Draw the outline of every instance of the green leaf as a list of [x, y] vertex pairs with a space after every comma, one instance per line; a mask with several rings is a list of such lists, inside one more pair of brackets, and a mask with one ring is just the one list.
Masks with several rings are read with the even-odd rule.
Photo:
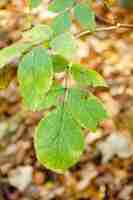
[[20, 87], [21, 93], [24, 100], [25, 105], [31, 110], [36, 111], [34, 110], [39, 110], [43, 108], [43, 104], [45, 95], [51, 87], [53, 75], [53, 67], [51, 57], [50, 57], [45, 49], [40, 47], [35, 47], [37, 48], [33, 48], [32, 51], [25, 55], [20, 63], [18, 71], [18, 76]]
[[47, 168], [52, 170], [56, 172], [63, 172], [76, 163], [79, 159], [84, 149], [84, 139], [80, 129], [70, 114], [65, 110], [64, 106], [60, 106], [56, 111], [50, 113], [46, 119], [42, 119], [36, 131], [35, 138], [35, 146], [37, 157], [41, 164], [42, 164]]
[[50, 90], [45, 96], [42, 107], [47, 109], [53, 106], [57, 106], [60, 105], [61, 101], [62, 103], [62, 100], [64, 97], [65, 90], [61, 85], [57, 84], [54, 83]]
[[87, 96], [86, 92], [81, 91], [78, 89], [74, 89], [70, 90], [67, 102], [68, 102], [68, 108], [70, 112], [71, 112], [73, 117], [77, 120], [82, 127], [87, 128], [88, 128], [93, 131], [96, 131], [97, 125], [107, 117], [107, 114], [101, 102], [94, 96], [93, 95]]
[[55, 53], [60, 55], [64, 57], [69, 60], [70, 59], [74, 59], [75, 56], [77, 51], [77, 42], [73, 35], [71, 33], [67, 32], [66, 33], [60, 34], [61, 35], [55, 37], [51, 42], [50, 44], [53, 49], [55, 52]]
[[85, 28], [91, 30], [89, 31], [94, 31], [96, 26], [95, 21], [95, 14], [93, 10], [85, 4], [77, 4], [74, 9], [75, 16], [79, 23]]
[[107, 87], [107, 85], [105, 81], [101, 75], [95, 71], [91, 69], [86, 68], [79, 64], [73, 64], [71, 70], [72, 70], [72, 74], [74, 79], [75, 80], [77, 81], [77, 85], [85, 87], [84, 86], [102, 87]]
[[62, 33], [66, 31], [70, 28], [71, 24], [71, 20], [68, 12], [65, 12], [59, 15], [53, 19], [51, 27], [52, 27], [52, 29], [56, 35]]
[[59, 72], [65, 71], [65, 70], [67, 67], [69, 63], [68, 62], [66, 59], [59, 55], [52, 55], [53, 66], [54, 72], [58, 73]]
[[38, 42], [37, 43], [50, 40], [53, 34], [53, 33], [52, 29], [47, 25], [39, 24], [37, 25], [31, 29], [29, 30], [24, 32], [22, 36], [23, 36], [24, 41], [34, 42], [34, 43]]
[[[59, 104], [59, 100], [57, 105], [58, 105], [57, 109], [49, 114], [46, 119], [42, 119], [37, 128], [35, 136], [35, 148], [37, 157], [41, 164], [47, 168], [52, 170], [56, 172], [63, 172], [73, 165], [78, 161], [80, 156], [84, 149], [84, 139], [81, 131], [81, 127], [88, 128], [93, 131], [95, 131], [98, 124], [108, 116], [102, 104], [96, 97], [92, 95], [88, 96], [87, 93], [76, 88], [72, 89], [68, 89], [67, 94], [67, 99], [65, 95], [66, 95], [66, 90], [60, 87], [62, 86], [55, 85], [55, 87], [50, 95], [50, 99], [47, 102], [53, 105], [53, 102], [56, 101], [58, 95], [62, 95], [62, 103]], [[55, 88], [57, 89], [56, 91], [60, 90], [59, 94], [55, 93]], [[54, 99], [52, 95], [55, 94]]]
[[0, 51], [0, 68], [4, 67], [4, 65], [6, 65], [12, 61], [13, 59], [18, 58], [25, 52], [29, 50], [33, 45], [40, 43], [44, 41], [46, 41], [50, 40], [53, 34], [53, 33], [50, 27], [46, 25], [38, 25], [29, 30], [30, 31], [26, 31], [22, 34], [23, 38], [23, 41], [18, 42], [13, 44], [8, 47], [4, 48], [1, 50]]
[[34, 8], [40, 5], [42, 1], [43, 0], [28, 0], [28, 4], [30, 8]]
[[53, 0], [51, 4], [50, 4], [48, 8], [49, 10], [50, 11], [55, 12], [59, 12], [63, 11], [67, 8], [72, 7], [75, 1], [76, 0]]
[[25, 42], [18, 42], [8, 47], [4, 48], [1, 50], [0, 51], [0, 69], [2, 68], [13, 60], [13, 59], [18, 58], [26, 51], [30, 49], [33, 45], [33, 43]]

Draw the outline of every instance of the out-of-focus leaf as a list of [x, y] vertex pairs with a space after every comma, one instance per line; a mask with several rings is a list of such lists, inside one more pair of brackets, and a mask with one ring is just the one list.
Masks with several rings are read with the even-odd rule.
[[119, 0], [121, 5], [126, 8], [133, 8], [133, 0]]
[[102, 1], [106, 4], [104, 5], [111, 6], [116, 5], [118, 2], [118, 0], [104, 0]]

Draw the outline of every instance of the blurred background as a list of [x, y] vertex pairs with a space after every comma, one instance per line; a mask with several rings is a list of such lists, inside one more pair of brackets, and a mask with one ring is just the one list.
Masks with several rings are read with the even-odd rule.
[[[34, 150], [33, 143], [34, 130], [42, 116], [42, 113], [36, 112], [27, 112], [22, 106], [16, 74], [18, 60], [14, 61], [8, 69], [8, 65], [4, 70], [0, 71], [0, 200], [133, 200], [133, 28], [131, 29], [120, 29], [113, 31], [98, 32], [88, 36], [79, 41], [79, 46], [78, 59], [80, 63], [85, 64], [89, 67], [95, 69], [102, 74], [110, 87], [105, 90], [96, 90], [95, 93], [102, 99], [109, 114], [109, 118], [101, 124], [96, 133], [86, 131], [86, 149], [79, 163], [64, 174], [57, 174], [46, 169], [37, 162]], [[31, 23], [31, 18], [27, 15], [27, 11], [24, 0], [0, 0], [0, 48], [3, 48], [13, 43], [21, 38], [21, 32], [29, 28]], [[93, 7], [96, 13], [97, 26], [101, 27], [110, 26], [117, 23], [128, 24], [133, 24], [133, 0], [105, 0], [104, 2], [99, 0], [93, 3]], [[47, 11], [48, 0], [45, 0], [38, 8], [33, 10], [33, 17], [32, 21], [33, 25], [40, 23], [49, 23], [55, 15]], [[74, 22], [71, 28], [72, 33], [81, 31], [80, 27]]]

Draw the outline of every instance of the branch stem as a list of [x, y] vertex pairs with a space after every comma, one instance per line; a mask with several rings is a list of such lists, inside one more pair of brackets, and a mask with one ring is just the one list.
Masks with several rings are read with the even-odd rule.
[[[116, 23], [118, 24], [106, 27], [102, 27], [96, 28], [94, 32], [97, 32], [109, 31], [123, 29], [133, 29], [133, 24], [124, 24]], [[77, 34], [76, 35], [77, 39], [78, 38], [85, 36], [86, 36], [93, 33], [93, 32], [92, 32], [88, 30], [81, 32]]]

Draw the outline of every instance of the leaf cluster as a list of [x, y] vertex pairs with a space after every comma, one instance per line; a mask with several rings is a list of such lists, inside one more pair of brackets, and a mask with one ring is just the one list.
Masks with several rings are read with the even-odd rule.
[[[44, 24], [39, 24], [29, 30], [22, 33], [22, 39], [18, 42], [0, 51], [0, 69], [3, 70], [6, 65], [16, 58], [20, 58], [20, 62], [18, 68], [18, 78], [20, 90], [24, 105], [31, 111], [37, 111], [52, 110], [49, 114], [42, 119], [36, 129], [34, 143], [35, 141], [35, 148], [38, 160], [46, 167], [57, 172], [63, 172], [76, 163], [84, 150], [84, 138], [83, 129], [87, 128], [90, 130], [95, 131], [99, 123], [107, 117], [107, 114], [100, 100], [89, 91], [88, 87], [105, 87], [107, 86], [102, 76], [93, 70], [74, 62], [78, 48], [78, 40], [73, 36], [69, 30], [71, 25], [71, 12], [74, 12], [74, 15], [79, 24], [85, 28], [91, 31], [95, 30], [95, 14], [91, 7], [90, 1], [85, 1], [81, 3], [76, 2], [76, 0], [53, 0], [49, 6], [49, 10], [58, 13], [49, 26]], [[41, 3], [41, 0], [29, 0], [29, 5], [32, 9]], [[64, 84], [62, 84], [55, 75], [64, 71]], [[73, 85], [69, 84], [72, 79], [74, 83]]]

